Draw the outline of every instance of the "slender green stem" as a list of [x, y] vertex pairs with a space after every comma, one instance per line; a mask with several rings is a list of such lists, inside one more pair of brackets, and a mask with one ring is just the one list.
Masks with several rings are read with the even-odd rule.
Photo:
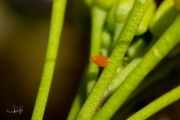
[[[172, 69], [179, 64], [180, 58], [180, 54], [178, 55], [173, 57], [168, 60], [167, 60], [165, 64], [159, 66], [148, 75], [142, 82], [133, 92], [124, 105], [116, 113], [114, 117], [113, 115], [113, 119], [117, 119], [118, 120], [119, 118], [123, 118], [123, 116], [128, 114], [138, 103], [139, 102], [143, 99], [145, 95], [142, 93], [145, 93], [147, 95], [149, 92], [147, 90], [151, 91], [152, 94], [152, 91], [148, 89], [152, 89], [150, 87], [154, 84], [156, 84], [154, 87], [153, 85], [153, 91], [156, 91], [160, 84], [162, 86], [162, 84], [170, 84], [166, 82], [165, 82], [163, 78], [167, 78], [167, 77]], [[170, 82], [173, 84], [171, 81]], [[156, 83], [160, 82], [157, 84]]]
[[36, 102], [33, 113], [32, 118], [32, 120], [42, 120], [43, 118], [44, 113], [48, 97], [50, 89], [52, 79], [54, 71], [55, 64], [57, 56], [59, 43], [62, 29], [63, 25], [64, 16], [66, 4], [66, 0], [55, 0], [53, 1], [52, 14], [51, 25], [50, 30], [49, 39], [46, 56], [45, 61], [44, 68], [43, 72], [39, 89], [37, 97]]
[[106, 56], [108, 57], [110, 53], [110, 47], [112, 39], [112, 34], [109, 30], [105, 28], [102, 33], [102, 42], [101, 51], [101, 55]]
[[106, 11], [102, 9], [97, 6], [93, 5], [95, 6], [92, 6], [91, 11], [92, 22], [91, 35], [91, 43], [90, 52], [89, 61], [87, 80], [87, 94], [89, 94], [94, 86], [97, 80], [99, 70], [99, 66], [98, 66], [92, 62], [92, 56], [97, 55], [101, 54], [100, 53], [101, 48], [101, 44], [103, 28], [107, 15], [107, 11]]
[[[110, 58], [111, 60], [111, 61], [108, 66], [104, 69], [97, 83], [94, 87], [92, 91], [87, 99], [78, 116], [77, 115], [77, 120], [90, 120], [92, 119], [97, 108], [108, 86], [114, 77], [115, 74], [117, 69], [120, 65], [125, 53], [126, 53], [128, 47], [141, 21], [151, 2], [153, 0], [137, 0], [135, 3], [135, 7], [134, 7], [129, 19], [128, 19], [127, 23], [124, 28], [117, 44]], [[105, 119], [101, 118], [99, 119], [103, 119], [103, 120]]]
[[100, 54], [101, 44], [101, 40], [103, 28], [105, 21], [107, 13], [106, 11], [96, 6], [92, 6], [91, 11], [92, 18], [91, 39], [90, 53], [89, 58], [89, 62], [87, 70], [86, 70], [83, 78], [79, 89], [77, 93], [71, 108], [70, 112], [68, 116], [68, 120], [74, 120], [76, 117], [78, 113], [83, 105], [86, 97], [84, 93], [85, 91], [88, 95], [92, 89], [92, 88], [96, 82], [99, 70], [99, 67], [95, 64], [92, 62], [91, 58], [92, 56]]
[[87, 74], [87, 69], [86, 69], [81, 83], [76, 95], [73, 102], [68, 115], [67, 120], [75, 120], [75, 118], [76, 118], [78, 113], [83, 105], [86, 99], [86, 84], [87, 80], [86, 82], [87, 77], [86, 74], [87, 76], [86, 72]]
[[153, 16], [157, 6], [155, 2], [155, 0], [153, 0], [148, 10], [145, 15], [138, 28], [136, 34], [136, 36], [138, 36], [143, 34], [148, 30], [149, 24], [151, 20], [152, 16]]
[[139, 56], [138, 56], [129, 63], [126, 67], [119, 71], [112, 81], [111, 82], [108, 87], [108, 88], [104, 94], [104, 95], [98, 107], [101, 107], [105, 100], [107, 100], [107, 99], [110, 95], [114, 93], [114, 92], [124, 81], [138, 64], [142, 59], [144, 55], [153, 45], [157, 39], [155, 37], [148, 46], [145, 47], [147, 48], [144, 48], [143, 52], [140, 53]]
[[106, 102], [100, 111], [98, 112], [97, 117], [98, 118], [110, 118], [123, 104], [127, 99], [129, 96], [138, 85], [143, 79], [158, 63], [175, 45], [179, 43], [180, 39], [180, 30], [179, 32], [180, 26], [180, 15], [178, 15], [178, 16], [174, 22], [170, 27], [163, 35], [154, 45], [146, 54], [141, 61], [128, 77], [118, 89]]
[[[110, 17], [114, 17], [111, 14], [113, 14], [114, 15], [115, 13], [115, 18], [114, 18], [117, 21], [111, 21], [111, 22], [115, 22], [114, 25], [115, 23], [113, 42], [111, 48], [112, 46], [112, 50], [113, 50], [118, 40], [118, 38], [120, 35], [126, 23], [133, 8], [135, 1], [136, 0], [119, 0], [117, 5], [114, 11], [116, 12], [114, 13], [112, 13], [113, 11], [109, 14], [111, 15]], [[109, 24], [111, 25], [113, 23]], [[112, 19], [113, 19], [113, 18], [110, 18]]]
[[145, 53], [152, 47], [155, 42], [156, 42], [157, 38], [154, 38], [148, 46], [142, 50], [140, 50], [144, 52], [139, 52], [139, 55], [130, 62], [124, 69], [119, 72], [118, 73], [111, 82], [103, 97], [102, 101], [105, 101], [113, 92], [114, 94], [114, 92], [124, 81], [138, 64], [142, 59]]
[[160, 97], [145, 107], [139, 111], [137, 112], [129, 118], [127, 119], [130, 120], [144, 120], [146, 119], [157, 112], [158, 111], [169, 105], [174, 102], [180, 99], [180, 86], [179, 86], [175, 88], [169, 92]]
[[132, 98], [138, 95], [136, 94], [138, 94], [146, 89], [146, 88], [154, 83], [161, 78], [162, 78], [168, 75], [169, 72], [177, 65], [178, 65], [178, 64], [180, 60], [180, 54], [178, 55], [173, 57], [168, 60], [164, 66], [164, 64], [160, 66], [154, 70], [152, 72], [149, 76], [146, 76], [148, 77], [144, 79], [138, 87], [139, 88], [137, 88], [133, 91], [133, 95], [131, 95], [129, 99], [134, 99]]

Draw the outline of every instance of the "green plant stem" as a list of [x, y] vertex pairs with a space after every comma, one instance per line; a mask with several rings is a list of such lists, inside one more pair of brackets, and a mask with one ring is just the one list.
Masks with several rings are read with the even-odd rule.
[[[179, 13], [177, 9], [176, 10], [174, 4], [173, 0], [166, 0], [162, 1], [162, 2], [154, 14], [150, 22], [149, 29], [151, 33], [155, 36], [160, 37], [168, 28], [175, 19], [177, 17], [178, 13]], [[169, 17], [170, 16], [172, 17]]]
[[108, 57], [109, 56], [109, 52], [112, 39], [112, 34], [108, 29], [104, 29], [102, 33], [102, 42], [101, 51], [101, 55]]
[[81, 83], [77, 93], [75, 97], [71, 107], [68, 115], [67, 120], [75, 120], [75, 118], [76, 118], [78, 113], [83, 105], [86, 99], [86, 84], [87, 80], [86, 82], [87, 76], [86, 77], [87, 73], [86, 75], [87, 71], [87, 70], [86, 68], [85, 73], [84, 75]]
[[[111, 61], [108, 66], [104, 69], [97, 83], [94, 87], [92, 91], [87, 99], [78, 116], [77, 115], [77, 120], [90, 120], [92, 119], [99, 104], [109, 84], [112, 80], [113, 79], [117, 69], [120, 65], [125, 53], [126, 53], [128, 47], [141, 21], [150, 4], [152, 0], [137, 0], [135, 3], [135, 7], [134, 7], [132, 12], [124, 28], [117, 44], [110, 58], [111, 60]], [[101, 118], [99, 119], [103, 119], [103, 120], [105, 119]]]
[[127, 119], [130, 120], [144, 120], [146, 119], [158, 111], [169, 105], [174, 102], [180, 99], [180, 86], [179, 86], [175, 88], [169, 92], [160, 97], [145, 107], [139, 111], [137, 112], [129, 118]]
[[118, 73], [114, 78], [109, 85], [109, 86], [104, 95], [103, 98], [104, 99], [108, 98], [124, 81], [138, 64], [142, 59], [145, 53], [152, 47], [155, 42], [156, 42], [157, 38], [154, 38], [148, 46], [142, 50], [140, 50], [144, 52], [139, 52], [139, 55], [130, 62], [124, 69], [119, 72]]
[[52, 13], [51, 24], [50, 29], [49, 38], [46, 55], [45, 61], [44, 68], [43, 72], [39, 89], [37, 97], [36, 102], [33, 113], [32, 118], [32, 120], [42, 120], [43, 118], [44, 113], [48, 97], [52, 80], [53, 75], [54, 71], [55, 64], [57, 56], [59, 43], [62, 30], [64, 17], [65, 10], [66, 4], [66, 0], [54, 0], [53, 2]]
[[180, 39], [180, 30], [179, 32], [180, 26], [180, 15], [178, 15], [178, 16], [176, 19], [169, 28], [163, 35], [154, 45], [146, 54], [141, 61], [137, 66], [127, 78], [123, 83], [110, 98], [106, 102], [102, 108], [98, 113], [97, 115], [97, 119], [102, 118], [110, 118], [123, 104], [127, 99], [129, 96], [138, 85], [143, 79], [158, 63], [175, 45], [179, 43]]
[[100, 54], [101, 44], [101, 40], [103, 28], [107, 14], [107, 12], [96, 6], [92, 6], [91, 11], [92, 22], [91, 35], [91, 44], [90, 49], [89, 62], [87, 70], [86, 70], [83, 78], [79, 89], [74, 100], [69, 114], [67, 119], [70, 120], [74, 120], [77, 116], [78, 113], [83, 105], [85, 101], [86, 96], [84, 96], [84, 94], [85, 90], [87, 95], [88, 95], [92, 89], [92, 88], [96, 82], [99, 70], [99, 67], [95, 64], [92, 62], [91, 57], [95, 55], [99, 55]]
[[[115, 25], [114, 32], [113, 42], [111, 48], [112, 46], [112, 50], [113, 50], [118, 40], [118, 38], [120, 35], [123, 29], [130, 14], [133, 8], [135, 1], [136, 0], [119, 0], [116, 7], [114, 11], [116, 12], [114, 13], [112, 13], [113, 11], [109, 14], [112, 16], [109, 17], [113, 17], [111, 14], [113, 14], [114, 15], [115, 13], [115, 19], [114, 17], [115, 20], [116, 21], [112, 21], [110, 22], [115, 22], [114, 25]], [[112, 18], [110, 18], [112, 19], [114, 18]]]
[[147, 48], [144, 48], [143, 52], [138, 52], [140, 53], [139, 56], [138, 56], [131, 61], [126, 67], [119, 71], [112, 81], [111, 82], [108, 87], [98, 107], [101, 107], [104, 102], [110, 95], [114, 93], [114, 92], [124, 81], [138, 64], [142, 59], [145, 53], [152, 47], [155, 42], [156, 42], [157, 38], [154, 38], [148, 46], [145, 47]]
[[97, 6], [93, 5], [95, 6], [92, 6], [91, 11], [92, 24], [91, 33], [91, 44], [90, 49], [89, 62], [87, 77], [87, 96], [90, 93], [95, 84], [97, 80], [99, 70], [99, 66], [95, 65], [92, 60], [92, 56], [97, 55], [101, 54], [100, 53], [101, 48], [101, 44], [103, 28], [107, 15], [107, 11], [106, 11], [102, 9]]
[[[160, 66], [154, 70], [145, 78], [142, 82], [133, 92], [126, 102], [125, 105], [124, 104], [119, 111], [118, 109], [118, 113], [117, 111], [115, 117], [113, 115], [113, 120], [116, 119], [122, 118], [123, 116], [127, 114], [132, 110], [134, 106], [136, 106], [138, 102], [144, 98], [144, 95], [142, 95], [143, 91], [146, 95], [147, 93], [148, 88], [151, 89], [150, 87], [155, 83], [159, 82], [160, 81], [162, 81], [162, 79], [167, 77], [168, 74], [169, 76], [170, 70], [171, 72], [173, 68], [179, 64], [180, 58], [180, 54], [171, 58], [167, 61], [166, 62], [166, 63]], [[162, 88], [162, 84], [164, 83], [166, 84], [168, 83], [163, 81], [163, 83], [160, 83], [160, 84]], [[156, 91], [156, 89], [154, 89], [158, 87], [156, 87], [154, 88], [154, 85], [153, 87], [153, 91]], [[159, 84], [156, 84], [158, 86], [159, 89]]]
[[156, 82], [158, 80], [168, 75], [169, 72], [177, 65], [178, 65], [178, 64], [180, 60], [180, 54], [171, 58], [167, 61], [166, 62], [164, 65], [158, 66], [159, 67], [152, 71], [152, 73], [146, 78], [145, 78], [138, 87], [139, 88], [137, 88], [133, 91], [133, 95], [131, 95], [129, 99], [133, 99], [133, 97], [134, 97], [138, 94], [143, 91], [149, 86]]
[[154, 0], [153, 1], [150, 6], [144, 17], [139, 26], [137, 30], [136, 35], [137, 36], [144, 34], [147, 30], [149, 26], [149, 24], [153, 15], [154, 15], [155, 9], [156, 11], [157, 6]]

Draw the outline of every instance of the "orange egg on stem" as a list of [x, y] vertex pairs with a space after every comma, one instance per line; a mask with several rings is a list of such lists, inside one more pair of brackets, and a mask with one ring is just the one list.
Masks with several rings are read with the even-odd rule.
[[92, 57], [92, 61], [96, 64], [101, 67], [105, 67], [109, 64], [110, 60], [110, 59], [104, 56], [100, 55], [97, 55]]

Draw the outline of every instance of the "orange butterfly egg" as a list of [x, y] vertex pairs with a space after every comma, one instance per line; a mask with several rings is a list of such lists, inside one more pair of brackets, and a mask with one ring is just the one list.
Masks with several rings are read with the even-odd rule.
[[98, 55], [92, 57], [92, 61], [96, 64], [101, 67], [105, 67], [109, 64], [110, 60], [110, 59], [104, 56]]

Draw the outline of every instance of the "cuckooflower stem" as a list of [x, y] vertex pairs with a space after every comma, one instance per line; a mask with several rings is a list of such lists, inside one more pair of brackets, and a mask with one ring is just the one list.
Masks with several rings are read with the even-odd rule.
[[32, 120], [42, 120], [43, 118], [44, 113], [48, 97], [52, 80], [57, 56], [60, 39], [62, 29], [63, 25], [64, 16], [66, 5], [66, 0], [55, 0], [53, 1], [52, 14], [51, 23], [49, 37], [48, 45], [46, 55], [43, 72], [39, 89], [37, 97], [36, 102], [33, 113], [32, 118]]

